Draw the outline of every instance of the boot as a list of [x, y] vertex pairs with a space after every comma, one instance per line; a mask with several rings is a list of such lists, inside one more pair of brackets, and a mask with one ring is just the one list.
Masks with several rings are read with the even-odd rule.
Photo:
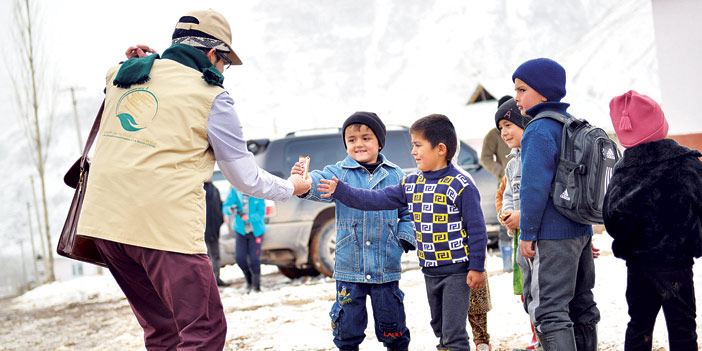
[[246, 281], [246, 288], [247, 292], [250, 292], [252, 289], [252, 275], [250, 271], [246, 270], [242, 270], [244, 274]]
[[532, 333], [532, 338], [531, 342], [528, 346], [523, 349], [525, 350], [538, 350], [536, 351], [542, 350], [542, 349], [539, 344], [534, 328], [533, 324], [530, 323], [530, 325]]
[[254, 292], [261, 292], [260, 283], [260, 273], [258, 274], [254, 274], [256, 273], [252, 274], [252, 288]]
[[577, 351], [598, 351], [597, 338], [597, 324], [576, 324], [573, 329], [575, 338], [576, 346]]
[[568, 328], [546, 333], [537, 333], [538, 338], [542, 346], [545, 351], [571, 351], [576, 350], [575, 340], [573, 328]]

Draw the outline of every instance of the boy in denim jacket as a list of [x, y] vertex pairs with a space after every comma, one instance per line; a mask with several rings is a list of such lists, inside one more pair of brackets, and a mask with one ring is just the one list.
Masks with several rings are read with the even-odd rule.
[[[330, 313], [335, 344], [341, 350], [357, 350], [364, 337], [367, 324], [366, 296], [370, 296], [375, 324], [376, 336], [388, 350], [407, 350], [410, 340], [410, 333], [407, 327], [403, 301], [404, 293], [398, 288], [401, 275], [401, 258], [403, 251], [414, 250], [416, 245], [407, 207], [390, 210], [367, 212], [354, 209], [336, 202], [336, 250], [334, 276], [336, 280], [337, 296]], [[326, 166], [322, 171], [316, 170], [309, 173], [313, 184], [319, 184], [321, 179], [339, 178], [354, 186], [366, 189], [378, 189], [399, 184], [404, 176], [403, 171], [380, 153], [385, 144], [385, 125], [374, 112], [356, 112], [345, 121], [342, 128], [342, 136], [348, 156], [335, 164]], [[331, 203], [331, 198], [323, 197], [315, 186], [301, 198]], [[303, 169], [301, 163], [295, 163], [290, 174], [301, 174]]]
[[439, 341], [438, 350], [469, 351], [470, 347], [466, 326], [471, 290], [483, 287], [485, 282], [484, 267], [487, 239], [485, 223], [480, 203], [480, 194], [472, 180], [460, 171], [450, 162], [457, 149], [457, 138], [453, 125], [446, 116], [435, 114], [418, 119], [410, 128], [413, 148], [412, 155], [416, 160], [418, 172], [406, 176], [400, 184], [376, 190], [367, 190], [353, 187], [348, 182], [335, 178], [322, 180], [317, 190], [324, 192], [324, 197], [333, 197], [341, 203], [358, 209], [373, 210], [409, 207], [413, 215], [415, 232], [417, 237], [419, 263], [423, 271], [431, 317], [430, 324]]

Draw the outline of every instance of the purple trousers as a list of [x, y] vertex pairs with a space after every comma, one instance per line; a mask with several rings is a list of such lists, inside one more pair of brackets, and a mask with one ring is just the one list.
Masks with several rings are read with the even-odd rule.
[[105, 240], [95, 239], [96, 244], [110, 271], [126, 296], [137, 319], [144, 331], [145, 348], [150, 351], [163, 351], [167, 350], [190, 351], [201, 350], [214, 351], [223, 349], [226, 335], [226, 321], [218, 289], [209, 258], [204, 254], [193, 255], [150, 249]]

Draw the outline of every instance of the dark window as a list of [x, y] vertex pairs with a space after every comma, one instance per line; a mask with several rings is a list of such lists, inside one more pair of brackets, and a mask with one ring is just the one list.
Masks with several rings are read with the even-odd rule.
[[343, 146], [343, 142], [340, 135], [332, 136], [321, 136], [308, 139], [302, 139], [290, 142], [285, 146], [284, 157], [284, 163], [288, 169], [288, 173], [293, 164], [298, 161], [298, 156], [310, 155], [310, 170], [322, 170], [324, 166], [332, 165], [345, 158], [346, 152]]
[[461, 141], [461, 147], [457, 162], [461, 166], [476, 165], [478, 162], [476, 154], [474, 150], [469, 146]]
[[416, 163], [411, 154], [412, 147], [410, 138], [407, 131], [399, 131], [397, 132], [389, 132], [386, 136], [386, 144], [384, 148], [381, 152], [389, 161], [404, 169], [411, 168], [416, 168]]

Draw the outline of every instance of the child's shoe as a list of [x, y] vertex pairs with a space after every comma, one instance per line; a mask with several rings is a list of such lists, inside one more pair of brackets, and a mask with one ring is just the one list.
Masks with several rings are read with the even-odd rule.
[[485, 343], [481, 343], [481, 344], [476, 345], [476, 351], [491, 351], [491, 347], [490, 345]]

